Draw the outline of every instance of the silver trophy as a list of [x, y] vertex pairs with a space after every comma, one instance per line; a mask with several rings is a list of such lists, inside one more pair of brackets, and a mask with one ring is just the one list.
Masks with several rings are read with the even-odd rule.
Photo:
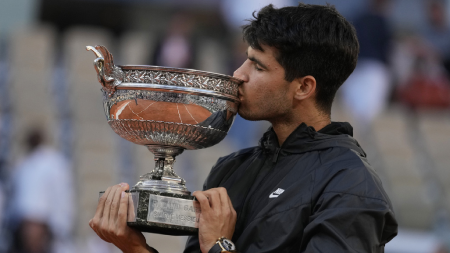
[[130, 189], [131, 194], [128, 215], [128, 225], [145, 232], [173, 235], [189, 235], [198, 233], [198, 217], [200, 210], [198, 204], [185, 185], [185, 180], [172, 171], [176, 156], [182, 153], [185, 149], [192, 150], [210, 147], [220, 142], [226, 135], [232, 124], [239, 105], [238, 88], [242, 81], [231, 76], [195, 70], [154, 66], [118, 66], [114, 65], [112, 56], [105, 47], [100, 45], [93, 47], [88, 45], [86, 49], [94, 52], [97, 58], [93, 61], [103, 93], [103, 105], [108, 123], [115, 132], [123, 138], [134, 143], [145, 146], [154, 154], [155, 168], [149, 173], [142, 176], [135, 186]]

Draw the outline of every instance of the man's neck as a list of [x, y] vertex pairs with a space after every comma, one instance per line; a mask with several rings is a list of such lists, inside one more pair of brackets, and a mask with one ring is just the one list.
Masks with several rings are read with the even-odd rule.
[[315, 130], [318, 131], [332, 122], [329, 116], [321, 115], [322, 116], [301, 119], [290, 121], [283, 121], [271, 122], [272, 124], [273, 129], [275, 132], [277, 136], [280, 147], [282, 146], [282, 145], [288, 137], [301, 123], [305, 123], [308, 126], [314, 127]]

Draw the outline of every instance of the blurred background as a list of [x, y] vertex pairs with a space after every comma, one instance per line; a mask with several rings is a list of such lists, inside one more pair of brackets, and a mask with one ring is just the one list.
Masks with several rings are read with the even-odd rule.
[[[102, 242], [87, 225], [94, 214], [99, 192], [114, 184], [126, 182], [134, 186], [139, 176], [154, 168], [153, 155], [145, 148], [120, 139], [109, 127], [103, 113], [102, 96], [93, 66], [94, 54], [85, 50], [85, 45], [105, 45], [113, 55], [116, 65], [147, 64], [200, 69], [232, 75], [233, 71], [245, 60], [246, 45], [242, 41], [240, 27], [253, 12], [270, 3], [280, 7], [298, 4], [292, 0], [0, 0], [0, 252], [92, 252], [99, 253], [118, 252], [112, 245]], [[380, 176], [393, 203], [400, 228], [399, 235], [385, 247], [387, 253], [450, 253], [450, 119], [449, 115], [450, 97], [450, 0], [304, 0], [303, 3], [332, 4], [356, 26], [361, 48], [357, 68], [337, 94], [332, 114], [333, 121], [348, 121], [355, 127], [355, 135], [368, 154], [369, 160]], [[186, 151], [176, 159], [175, 171], [185, 179], [191, 191], [199, 190], [211, 167], [219, 157], [244, 147], [255, 146], [262, 134], [270, 125], [265, 122], [246, 122], [238, 116], [226, 139], [218, 145], [204, 150]], [[146, 234], [147, 242], [161, 252], [182, 252], [186, 238]]]

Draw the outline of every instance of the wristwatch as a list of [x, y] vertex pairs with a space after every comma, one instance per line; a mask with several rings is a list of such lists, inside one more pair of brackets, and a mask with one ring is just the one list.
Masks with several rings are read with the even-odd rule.
[[208, 253], [214, 253], [231, 252], [237, 252], [234, 243], [230, 240], [224, 237], [220, 237], [222, 238], [217, 239], [216, 244], [210, 249]]

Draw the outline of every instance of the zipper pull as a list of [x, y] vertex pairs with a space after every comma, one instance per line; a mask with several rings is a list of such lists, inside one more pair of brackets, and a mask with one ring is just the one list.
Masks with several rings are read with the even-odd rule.
[[276, 148], [276, 149], [273, 159], [273, 163], [276, 163], [278, 159], [279, 151], [280, 153], [281, 148]]

